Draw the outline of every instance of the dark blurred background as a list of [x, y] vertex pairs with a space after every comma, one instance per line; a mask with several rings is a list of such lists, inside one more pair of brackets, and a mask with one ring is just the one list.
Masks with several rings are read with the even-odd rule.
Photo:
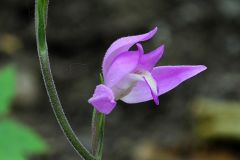
[[[74, 129], [84, 144], [90, 149], [90, 130], [92, 106], [87, 103], [99, 81], [99, 74], [101, 70], [101, 63], [106, 50], [114, 40], [120, 37], [148, 32], [156, 25], [159, 29], [157, 35], [150, 41], [143, 44], [147, 52], [162, 44], [166, 45], [165, 53], [159, 65], [202, 64], [208, 66], [207, 70], [170, 92], [160, 97], [160, 106], [155, 106], [152, 101], [139, 104], [129, 105], [119, 101], [117, 108], [107, 118], [104, 154], [104, 159], [109, 160], [217, 160], [235, 160], [240, 159], [240, 77], [240, 0], [210, 0], [206, 1], [192, 0], [173, 0], [169, 1], [159, 0], [67, 0], [57, 1], [51, 0], [49, 5], [48, 34], [48, 43], [53, 75], [67, 116]], [[53, 115], [41, 77], [36, 48], [34, 28], [34, 0], [0, 0], [0, 68], [12, 62], [17, 66], [17, 94], [13, 104], [12, 116], [30, 126], [44, 138], [50, 146], [50, 152], [44, 155], [29, 157], [33, 160], [63, 160], [78, 159], [77, 155], [64, 137]]]

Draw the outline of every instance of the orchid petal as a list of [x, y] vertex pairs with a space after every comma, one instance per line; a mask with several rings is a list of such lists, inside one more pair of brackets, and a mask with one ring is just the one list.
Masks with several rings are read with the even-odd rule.
[[116, 84], [128, 74], [134, 71], [136, 68], [138, 64], [140, 57], [141, 56], [139, 51], [128, 51], [126, 52], [121, 54], [117, 57], [116, 57], [114, 61], [110, 67], [104, 78], [104, 79], [106, 86], [111, 87], [115, 85]]
[[139, 42], [146, 41], [150, 39], [154, 36], [157, 31], [157, 27], [151, 31], [147, 33], [139, 35], [133, 36], [124, 37], [117, 40], [113, 43], [107, 51], [103, 61], [103, 65], [102, 67], [103, 71], [103, 75], [105, 76], [113, 61], [118, 55], [129, 50], [133, 45]]
[[156, 105], [159, 105], [158, 92], [158, 87], [156, 82], [154, 78], [152, 77], [151, 73], [147, 72], [146, 72], [144, 76], [145, 77], [143, 77], [151, 92], [152, 97]]
[[139, 43], [136, 44], [138, 51], [139, 51], [141, 56], [144, 55], [144, 50], [141, 44]]
[[115, 108], [116, 104], [112, 90], [106, 86], [102, 84], [101, 84], [96, 87], [96, 88], [92, 98], [89, 99], [88, 102], [93, 105], [96, 110], [102, 113], [107, 114], [108, 114]]
[[[124, 102], [131, 103], [128, 101], [132, 101], [132, 100], [141, 102], [153, 99], [155, 103], [156, 104], [158, 105], [159, 104], [158, 95], [158, 88], [156, 80], [153, 77], [150, 72], [146, 71], [142, 72], [143, 73], [138, 74], [138, 77], [141, 77], [129, 93], [125, 96], [120, 99], [124, 101]], [[138, 90], [138, 92], [133, 92], [136, 90]], [[133, 93], [133, 97], [132, 95]]]
[[206, 67], [202, 65], [196, 65], [192, 66], [188, 65], [182, 65], [178, 66], [165, 66], [155, 67], [152, 72], [153, 77], [155, 78], [158, 84], [159, 94], [160, 95], [161, 95], [171, 90], [176, 87], [183, 82], [188, 79], [196, 75], [205, 70], [206, 70]]
[[152, 95], [149, 85], [145, 82], [147, 81], [138, 81], [135, 86], [136, 87], [133, 87], [131, 91], [125, 96], [121, 98], [121, 100], [127, 103], [138, 103], [148, 101], [148, 100], [152, 100], [153, 99], [153, 95]]
[[138, 74], [132, 73], [129, 74], [119, 81], [119, 83], [118, 83], [111, 88], [114, 94], [116, 100], [118, 100], [127, 95], [132, 89], [138, 81], [142, 81], [144, 80], [143, 77]]
[[[206, 69], [206, 67], [202, 65], [198, 65], [194, 66], [169, 66], [155, 67], [152, 72], [152, 75], [157, 82], [158, 90], [158, 96], [159, 96], [171, 90], [176, 87], [184, 81], [198, 74]], [[152, 95], [148, 88], [148, 84], [145, 82], [139, 81], [129, 94], [121, 99], [122, 100], [127, 103], [138, 103], [147, 101], [153, 99]]]
[[143, 55], [140, 60], [138, 67], [139, 70], [146, 70], [151, 71], [153, 68], [161, 58], [164, 52], [164, 45], [161, 46], [154, 50], [149, 53]]

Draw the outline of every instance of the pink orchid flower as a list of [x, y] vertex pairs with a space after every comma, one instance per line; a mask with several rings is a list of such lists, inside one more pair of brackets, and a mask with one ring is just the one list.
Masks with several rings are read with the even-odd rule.
[[[127, 103], [138, 103], [148, 101], [153, 99], [157, 106], [159, 103], [158, 96], [159, 96], [171, 90], [179, 85], [179, 84], [205, 70], [207, 68], [202, 65], [191, 65], [169, 66], [162, 66], [154, 67], [163, 55], [164, 49], [163, 45], [149, 53], [145, 54], [142, 46], [139, 42], [147, 41], [153, 37], [157, 31], [157, 27], [151, 31], [145, 34], [134, 36], [124, 37], [117, 40], [113, 43], [107, 51], [103, 61], [102, 69], [103, 71], [104, 84], [99, 84], [96, 88], [92, 98], [89, 99], [89, 103], [93, 105], [96, 109], [98, 111], [105, 114], [109, 114], [115, 108], [117, 100], [121, 100]], [[134, 51], [128, 50], [135, 45], [137, 46], [137, 50]]]

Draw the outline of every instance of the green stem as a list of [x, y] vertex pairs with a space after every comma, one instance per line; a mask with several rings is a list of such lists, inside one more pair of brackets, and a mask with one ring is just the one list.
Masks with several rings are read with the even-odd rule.
[[98, 159], [96, 160], [102, 160], [103, 148], [104, 133], [105, 123], [105, 115], [99, 112], [95, 109], [93, 110], [92, 127], [92, 151], [93, 155]]
[[46, 88], [55, 116], [65, 135], [74, 148], [78, 153], [80, 156], [86, 160], [95, 160], [95, 158], [81, 143], [72, 129], [66, 117], [59, 99], [51, 72], [50, 64], [48, 56], [48, 51], [46, 37], [46, 26], [47, 20], [48, 4], [48, 0], [36, 0], [35, 17], [35, 25], [37, 41], [38, 52], [41, 69]]
[[[99, 112], [95, 109], [93, 110], [92, 123], [92, 151], [93, 155], [98, 159], [96, 160], [102, 160], [103, 148], [104, 135], [105, 121], [105, 115]], [[100, 79], [101, 83], [103, 83], [103, 79], [101, 73], [100, 75]]]

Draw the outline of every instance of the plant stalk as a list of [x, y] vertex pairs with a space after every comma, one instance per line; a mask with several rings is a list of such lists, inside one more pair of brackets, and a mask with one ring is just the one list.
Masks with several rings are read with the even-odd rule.
[[51, 71], [49, 59], [48, 54], [48, 50], [46, 38], [47, 13], [48, 11], [48, 0], [36, 0], [35, 11], [35, 28], [37, 44], [39, 58], [42, 74], [47, 92], [50, 100], [51, 105], [57, 120], [62, 130], [69, 141], [70, 143], [80, 156], [86, 160], [96, 160], [94, 156], [83, 146], [77, 137], [70, 125], [64, 112], [60, 101], [58, 95], [54, 82], [53, 77]]
[[95, 156], [97, 160], [102, 160], [103, 150], [104, 133], [105, 123], [105, 115], [99, 112], [95, 109], [93, 110], [92, 125], [92, 152], [94, 156]]
[[[104, 135], [105, 123], [105, 115], [99, 112], [94, 108], [93, 112], [92, 121], [92, 151], [93, 155], [98, 159], [96, 160], [102, 160], [103, 150]], [[100, 82], [103, 83], [103, 78], [101, 74], [100, 75]]]

